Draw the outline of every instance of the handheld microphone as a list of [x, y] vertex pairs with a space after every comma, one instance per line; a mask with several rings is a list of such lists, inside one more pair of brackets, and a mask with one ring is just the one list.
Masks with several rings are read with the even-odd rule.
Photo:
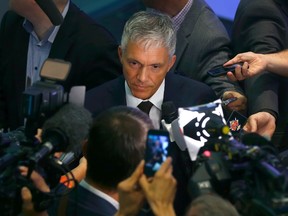
[[92, 121], [92, 117], [90, 112], [84, 108], [73, 104], [67, 104], [60, 109], [57, 113], [45, 122], [42, 129], [43, 129], [42, 139], [44, 144], [42, 145], [40, 150], [35, 153], [31, 158], [32, 161], [37, 162], [41, 159], [49, 154], [53, 151], [54, 152], [60, 151], [65, 152], [73, 152], [75, 156], [80, 156], [82, 151], [82, 147], [81, 143], [87, 138]]
[[170, 140], [171, 142], [175, 141], [179, 148], [183, 151], [186, 149], [186, 143], [184, 139], [183, 133], [181, 131], [178, 121], [179, 120], [178, 116], [178, 112], [173, 102], [171, 101], [167, 101], [162, 104], [162, 118], [161, 123], [164, 129], [168, 131], [170, 136]]
[[63, 21], [63, 17], [59, 10], [58, 10], [56, 6], [52, 0], [35, 0], [35, 1], [48, 17], [52, 23], [52, 24], [56, 26], [60, 25]]

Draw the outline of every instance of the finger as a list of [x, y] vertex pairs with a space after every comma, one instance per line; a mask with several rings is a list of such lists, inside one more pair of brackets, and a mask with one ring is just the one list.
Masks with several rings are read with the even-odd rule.
[[138, 180], [143, 173], [144, 165], [145, 161], [144, 163], [144, 160], [141, 160], [141, 161], [138, 165], [135, 170], [129, 178], [128, 177], [129, 182], [133, 183], [134, 184], [137, 180], [138, 182]]
[[237, 81], [236, 77], [234, 75], [230, 70], [228, 73], [227, 71], [227, 76], [229, 80], [234, 81], [234, 82]]
[[18, 168], [21, 175], [26, 177], [28, 173], [28, 168], [25, 166], [19, 166]]
[[142, 189], [143, 190], [145, 195], [146, 195], [149, 187], [149, 183], [150, 184], [148, 180], [147, 179], [146, 175], [144, 174], [140, 177], [139, 182], [139, 184]]
[[167, 157], [167, 158], [162, 164], [160, 168], [156, 173], [155, 175], [162, 175], [168, 171], [166, 170], [170, 169], [168, 168], [171, 167], [172, 159], [171, 157]]
[[29, 211], [33, 210], [32, 196], [31, 192], [27, 187], [23, 187], [21, 190], [22, 204], [23, 210], [25, 211]]
[[130, 188], [135, 186], [135, 184], [136, 184], [143, 173], [144, 163], [145, 163], [143, 159], [136, 168], [135, 170], [130, 177], [123, 181], [119, 183], [118, 188]]
[[239, 56], [240, 55], [236, 55], [236, 56], [225, 63], [224, 62], [223, 66], [226, 66], [234, 64], [239, 62], [240, 61]]
[[255, 120], [253, 119], [248, 119], [248, 120], [244, 127], [243, 128], [245, 131], [250, 132], [256, 132], [257, 130], [257, 124]]
[[245, 78], [242, 73], [242, 69], [241, 66], [236, 66], [234, 74], [237, 80], [241, 81], [241, 80], [245, 79]]
[[245, 78], [249, 77], [250, 73], [249, 75], [249, 66], [248, 62], [244, 62], [242, 66], [242, 74], [244, 78]]

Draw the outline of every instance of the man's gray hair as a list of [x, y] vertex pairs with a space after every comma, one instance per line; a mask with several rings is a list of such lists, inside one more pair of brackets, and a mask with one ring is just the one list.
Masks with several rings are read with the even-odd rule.
[[152, 46], [160, 47], [164, 47], [168, 49], [170, 58], [174, 55], [176, 46], [176, 32], [174, 31], [173, 24], [171, 19], [168, 15], [162, 14], [152, 11], [141, 11], [134, 14], [125, 24], [122, 36], [121, 43], [121, 47], [124, 53], [125, 52], [128, 42], [135, 42], [140, 43], [145, 46], [145, 48]]

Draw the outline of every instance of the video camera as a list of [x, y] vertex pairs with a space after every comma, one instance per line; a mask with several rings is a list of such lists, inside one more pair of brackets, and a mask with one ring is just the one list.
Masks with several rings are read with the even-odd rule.
[[267, 140], [258, 134], [241, 132], [238, 138], [233, 137], [226, 123], [220, 101], [215, 102], [193, 107], [186, 107], [178, 109], [179, 116], [178, 121], [180, 129], [183, 133], [182, 135], [186, 143], [186, 147], [191, 159], [196, 167], [189, 181], [189, 189], [192, 199], [201, 194], [214, 192], [231, 201], [235, 206], [241, 215], [262, 216], [282, 215], [288, 212], [288, 168], [284, 166], [278, 158], [278, 154], [272, 143]]
[[[61, 118], [64, 112], [72, 110], [72, 114], [76, 113], [74, 108], [69, 107], [65, 109], [65, 107], [68, 102], [68, 97], [61, 85], [56, 84], [56, 81], [62, 81], [66, 79], [70, 71], [71, 63], [60, 60], [47, 59], [42, 66], [40, 74], [42, 80], [36, 82], [30, 87], [23, 92], [22, 112], [26, 120], [25, 126], [13, 131], [6, 133], [0, 133], [0, 211], [3, 216], [17, 215], [21, 212], [22, 202], [20, 191], [23, 186], [28, 186], [32, 192], [35, 209], [40, 211], [47, 208], [55, 197], [60, 196], [68, 192], [69, 188], [65, 187], [59, 183], [60, 176], [66, 175], [68, 183], [75, 180], [73, 175], [68, 175], [70, 168], [60, 160], [54, 157], [52, 153], [56, 151], [64, 151], [70, 141], [79, 141], [74, 137], [68, 137], [72, 132], [54, 126], [63, 120]], [[51, 189], [51, 193], [43, 193], [33, 186], [30, 176], [33, 170], [37, 170], [44, 178]], [[57, 117], [51, 127], [43, 131], [42, 144], [35, 136], [38, 128], [42, 128], [43, 124], [45, 125], [45, 121], [60, 110], [64, 109]], [[18, 167], [22, 165], [28, 167], [28, 173], [25, 177], [20, 174]], [[66, 119], [71, 116], [64, 116]]]

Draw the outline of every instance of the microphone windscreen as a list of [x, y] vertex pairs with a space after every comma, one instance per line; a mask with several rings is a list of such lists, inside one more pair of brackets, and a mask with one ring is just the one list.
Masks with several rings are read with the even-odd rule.
[[48, 17], [52, 23], [52, 24], [56, 26], [60, 25], [63, 21], [63, 17], [59, 10], [57, 8], [53, 0], [35, 0], [36, 2], [39, 6], [44, 12]]
[[165, 121], [165, 123], [169, 124], [173, 122], [174, 120], [178, 118], [178, 113], [177, 109], [172, 101], [165, 101], [167, 102], [163, 102], [161, 109], [162, 109], [162, 119], [166, 120]]
[[71, 104], [66, 104], [54, 115], [43, 124], [43, 132], [42, 136], [43, 138], [43, 142], [45, 142], [45, 139], [49, 139], [49, 137], [45, 138], [45, 134], [49, 134], [49, 130], [50, 131], [55, 129], [57, 132], [58, 128], [67, 137], [68, 141], [68, 146], [65, 150], [65, 152], [73, 152], [77, 156], [81, 153], [82, 149], [82, 144], [85, 139], [87, 139], [90, 127], [92, 123], [92, 116], [90, 112], [83, 107], [77, 105]]

